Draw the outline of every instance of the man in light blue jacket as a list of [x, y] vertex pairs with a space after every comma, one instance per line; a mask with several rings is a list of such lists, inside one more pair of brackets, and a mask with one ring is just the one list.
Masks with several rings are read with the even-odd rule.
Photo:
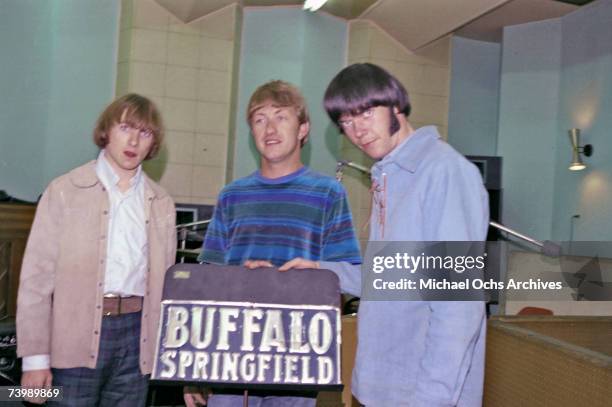
[[[369, 241], [482, 241], [486, 239], [488, 223], [488, 197], [477, 168], [441, 139], [435, 127], [431, 126], [413, 129], [408, 120], [410, 105], [407, 92], [398, 80], [377, 65], [367, 64], [353, 64], [342, 70], [332, 81], [326, 91], [324, 105], [331, 119], [351, 142], [376, 161], [372, 169], [373, 194]], [[362, 301], [358, 314], [358, 345], [351, 387], [353, 393], [362, 404], [376, 407], [399, 406], [422, 407], [474, 407], [482, 405], [486, 320], [483, 302], [470, 301]], [[281, 272], [290, 268], [321, 268], [333, 270], [339, 277], [343, 291], [359, 296], [361, 292], [361, 274], [358, 267], [342, 262], [313, 262], [295, 258], [281, 267]]]

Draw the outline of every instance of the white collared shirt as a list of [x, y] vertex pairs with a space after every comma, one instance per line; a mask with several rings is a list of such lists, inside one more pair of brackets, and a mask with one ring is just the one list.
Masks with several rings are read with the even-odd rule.
[[[120, 191], [117, 185], [119, 178], [105, 157], [103, 149], [99, 155], [96, 164], [96, 174], [107, 191], [110, 205], [108, 231], [104, 292], [126, 296], [133, 295], [144, 296], [146, 285], [146, 272], [148, 257], [148, 248], [145, 219], [144, 194], [144, 180], [142, 174], [142, 167], [139, 166], [136, 174], [130, 181], [130, 188], [124, 193]], [[50, 368], [50, 356], [46, 354], [37, 355], [25, 356], [22, 361], [22, 370], [26, 371]]]
[[102, 149], [99, 155], [96, 165], [96, 174], [107, 191], [110, 203], [104, 292], [127, 296], [131, 295], [144, 296], [146, 285], [146, 273], [148, 253], [144, 204], [144, 182], [141, 165], [139, 166], [136, 174], [130, 181], [130, 188], [125, 192], [121, 192], [118, 186], [119, 178], [107, 160]]

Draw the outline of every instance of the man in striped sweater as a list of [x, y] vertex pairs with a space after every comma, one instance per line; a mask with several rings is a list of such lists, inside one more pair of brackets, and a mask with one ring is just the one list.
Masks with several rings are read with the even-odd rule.
[[[312, 260], [341, 261], [357, 264], [361, 261], [345, 190], [335, 179], [315, 172], [303, 165], [300, 153], [308, 137], [310, 122], [305, 100], [297, 88], [288, 83], [276, 80], [260, 86], [251, 97], [247, 109], [247, 119], [261, 162], [259, 170], [226, 186], [220, 193], [211, 224], [208, 229], [199, 261], [214, 264], [261, 266], [279, 266], [296, 256]], [[270, 407], [274, 406], [315, 407], [315, 393], [302, 397], [260, 394], [249, 398], [249, 406]], [[215, 392], [208, 401], [209, 407], [242, 406], [243, 400], [241, 395], [220, 394]], [[197, 395], [186, 393], [185, 399], [188, 406], [195, 405]]]

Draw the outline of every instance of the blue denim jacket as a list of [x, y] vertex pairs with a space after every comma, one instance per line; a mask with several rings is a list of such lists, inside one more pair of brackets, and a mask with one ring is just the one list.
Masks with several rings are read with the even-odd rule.
[[[395, 406], [426, 407], [457, 406], [473, 407], [482, 405], [486, 324], [484, 304], [479, 302], [362, 301], [358, 314], [358, 345], [352, 382], [352, 392], [364, 405], [378, 407]], [[485, 241], [488, 224], [488, 196], [477, 168], [441, 139], [435, 127], [429, 126], [419, 129], [372, 167], [372, 179], [374, 186], [373, 206], [370, 224], [370, 241]], [[342, 290], [359, 296], [361, 289], [361, 273], [359, 268], [346, 263], [321, 262], [321, 267], [333, 270], [340, 278]]]

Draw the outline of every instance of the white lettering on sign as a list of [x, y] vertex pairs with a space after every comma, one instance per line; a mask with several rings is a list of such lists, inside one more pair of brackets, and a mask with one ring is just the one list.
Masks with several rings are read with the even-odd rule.
[[311, 309], [304, 305], [302, 309], [262, 304], [258, 307], [254, 306], [226, 305], [236, 303], [214, 303], [202, 305], [195, 302], [164, 305], [164, 324], [161, 328], [161, 348], [158, 360], [160, 369], [155, 368], [159, 379], [178, 379], [188, 381], [214, 381], [245, 383], [253, 382], [264, 383], [326, 385], [339, 382], [338, 328], [339, 314], [338, 308], [318, 306]]

